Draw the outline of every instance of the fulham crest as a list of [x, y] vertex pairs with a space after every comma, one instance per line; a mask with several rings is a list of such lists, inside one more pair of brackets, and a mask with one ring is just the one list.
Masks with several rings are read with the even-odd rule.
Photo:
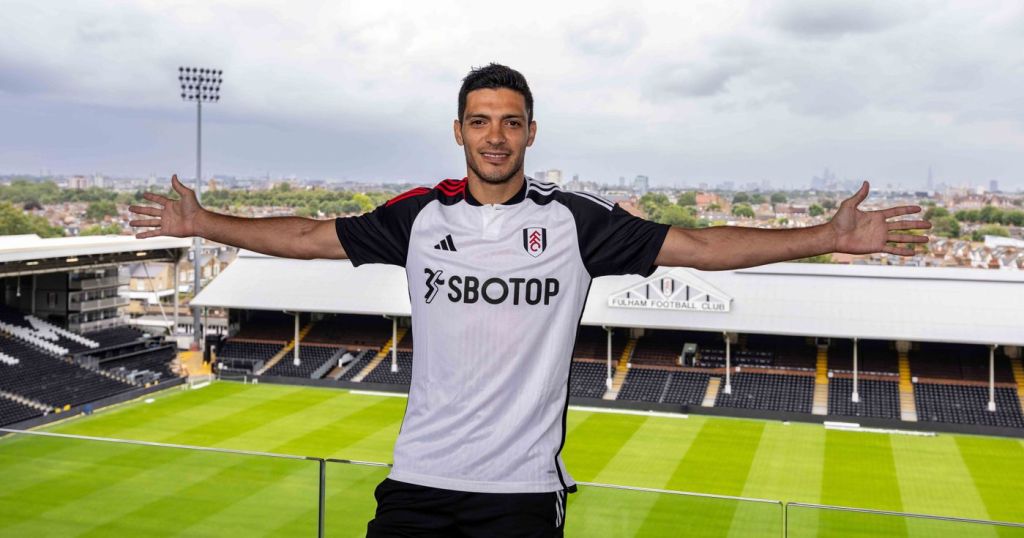
[[546, 248], [547, 243], [546, 238], [546, 228], [537, 227], [523, 228], [523, 246], [527, 253], [536, 258], [543, 253]]

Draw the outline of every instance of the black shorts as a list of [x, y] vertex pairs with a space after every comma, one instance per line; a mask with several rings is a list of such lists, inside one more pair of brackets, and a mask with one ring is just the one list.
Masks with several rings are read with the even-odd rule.
[[544, 493], [475, 493], [433, 488], [386, 479], [374, 490], [377, 503], [375, 518], [368, 523], [367, 538], [402, 537], [532, 537], [563, 537], [567, 493], [563, 491]]

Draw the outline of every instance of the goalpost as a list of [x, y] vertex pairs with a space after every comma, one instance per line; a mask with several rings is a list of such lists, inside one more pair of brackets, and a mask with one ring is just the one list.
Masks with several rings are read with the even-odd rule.
[[201, 374], [188, 377], [184, 387], [189, 390], [194, 389], [199, 389], [210, 385], [215, 377], [213, 374]]

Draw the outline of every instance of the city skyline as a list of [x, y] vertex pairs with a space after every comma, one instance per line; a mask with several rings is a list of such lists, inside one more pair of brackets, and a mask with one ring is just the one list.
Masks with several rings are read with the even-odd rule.
[[321, 7], [304, 4], [286, 8], [272, 4], [185, 3], [173, 7], [128, 1], [111, 8], [13, 1], [0, 25], [0, 114], [8, 128], [0, 131], [0, 170], [27, 173], [163, 176], [194, 170], [194, 111], [177, 97], [177, 66], [199, 63], [224, 70], [223, 100], [204, 111], [204, 168], [210, 175], [319, 177], [344, 180], [427, 183], [466, 172], [463, 156], [451, 136], [458, 84], [470, 67], [498, 60], [522, 71], [533, 86], [539, 130], [536, 144], [527, 152], [526, 171], [560, 168], [568, 175], [612, 185], [621, 177], [649, 176], [653, 187], [689, 181], [713, 184], [769, 181], [778, 188], [804, 188], [827, 166], [841, 177], [923, 190], [931, 167], [934, 184], [988, 186], [993, 181], [1010, 193], [1024, 186], [1024, 108], [1015, 94], [1024, 78], [1024, 6], [1010, 2], [911, 2], [907, 3], [817, 2], [697, 3], [669, 7], [643, 2], [627, 11], [610, 4], [521, 4], [544, 17], [510, 17], [485, 7], [443, 3], [426, 6], [391, 3]]

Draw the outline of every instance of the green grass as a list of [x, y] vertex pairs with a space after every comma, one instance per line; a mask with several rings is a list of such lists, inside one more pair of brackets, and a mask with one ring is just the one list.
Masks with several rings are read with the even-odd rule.
[[[932, 437], [828, 431], [818, 425], [694, 416], [683, 418], [571, 410], [564, 459], [576, 480], [622, 485], [982, 519], [1024, 522], [1024, 441], [951, 434]], [[28, 436], [0, 438], [0, 536], [316, 536], [318, 465], [316, 461], [260, 457], [102, 442]], [[358, 394], [332, 389], [217, 383], [201, 390], [163, 392], [150, 404], [135, 402], [51, 426], [49, 432], [330, 458], [388, 462], [406, 404], [405, 398]], [[779, 536], [783, 518], [779, 505], [586, 487], [569, 497], [568, 536]], [[1021, 530], [789, 507], [790, 536], [1024, 536]], [[332, 464], [327, 466], [327, 536], [361, 536], [374, 508], [373, 489], [387, 474], [386, 468]]]

